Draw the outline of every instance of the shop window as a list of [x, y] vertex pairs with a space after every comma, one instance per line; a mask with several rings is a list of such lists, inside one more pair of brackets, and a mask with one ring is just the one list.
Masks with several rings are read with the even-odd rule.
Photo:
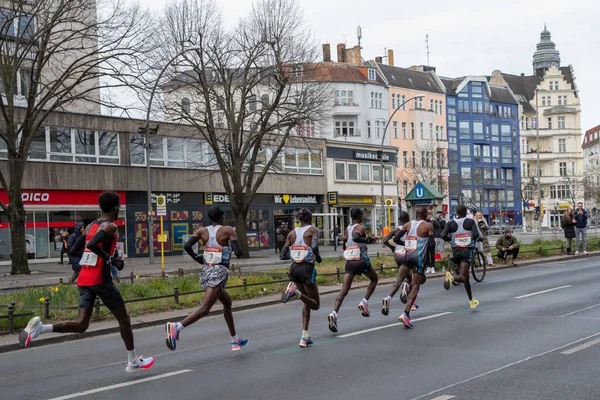
[[376, 182], [381, 182], [381, 166], [379, 165], [373, 164], [372, 167], [372, 171], [373, 181]]
[[348, 181], [358, 181], [358, 164], [349, 162], [347, 165], [348, 165]]
[[360, 166], [360, 174], [361, 172], [360, 178], [361, 182], [370, 182], [371, 178], [371, 165], [369, 164], [361, 163]]
[[346, 163], [344, 162], [334, 161], [335, 167], [335, 179], [341, 181], [347, 180], [346, 179]]

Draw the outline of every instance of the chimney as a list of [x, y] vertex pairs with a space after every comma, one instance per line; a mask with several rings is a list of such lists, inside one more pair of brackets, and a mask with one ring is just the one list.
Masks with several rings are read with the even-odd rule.
[[361, 49], [361, 48], [358, 44], [356, 47], [355, 45], [353, 49], [354, 57], [354, 64], [356, 65], [360, 65], [362, 64]]
[[377, 56], [376, 58], [375, 56], [375, 61], [376, 63], [380, 63], [381, 65], [382, 61], [382, 57], [381, 56]]
[[526, 75], [523, 73], [521, 73], [521, 77], [524, 77]]
[[324, 43], [326, 44], [322, 44], [323, 57], [323, 61], [326, 62], [330, 62], [331, 60], [330, 44], [328, 43]]
[[345, 62], [345, 44], [341, 43], [337, 45], [337, 61], [340, 62]]
[[393, 51], [394, 50], [388, 49], [388, 65], [393, 66], [394, 66], [394, 56]]

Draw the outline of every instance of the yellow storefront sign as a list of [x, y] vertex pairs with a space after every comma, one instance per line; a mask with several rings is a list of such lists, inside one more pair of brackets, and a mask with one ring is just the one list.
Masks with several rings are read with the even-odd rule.
[[166, 243], [167, 241], [167, 234], [158, 234], [157, 237], [157, 241], [160, 243]]
[[374, 201], [372, 197], [350, 196], [338, 196], [338, 204], [373, 204]]

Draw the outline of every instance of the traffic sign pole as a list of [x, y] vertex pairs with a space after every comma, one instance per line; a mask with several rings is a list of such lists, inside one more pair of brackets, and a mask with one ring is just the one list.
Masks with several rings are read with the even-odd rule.
[[[161, 241], [161, 268], [164, 272], [165, 265], [164, 256], [164, 243], [165, 242]], [[161, 235], [164, 235], [163, 221], [163, 217], [161, 214], [160, 219], [160, 223]]]

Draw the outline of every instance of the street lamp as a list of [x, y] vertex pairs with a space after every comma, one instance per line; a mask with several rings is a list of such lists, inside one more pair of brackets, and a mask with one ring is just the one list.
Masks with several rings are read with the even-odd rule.
[[144, 141], [146, 168], [147, 201], [148, 211], [148, 233], [149, 255], [149, 263], [154, 264], [154, 243], [152, 207], [152, 200], [151, 196], [152, 192], [151, 185], [150, 162], [150, 134], [157, 134], [159, 127], [159, 125], [152, 129], [150, 127], [150, 119], [151, 107], [154, 96], [161, 78], [171, 63], [189, 51], [199, 50], [200, 46], [190, 46], [185, 48], [168, 61], [160, 72], [151, 91], [146, 115], [145, 126], [138, 129], [138, 133], [145, 134]]
[[[537, 154], [537, 182], [538, 200], [538, 204], [541, 208], [541, 182], [540, 159], [540, 155], [539, 132], [540, 127], [539, 108], [539, 92], [547, 90], [536, 88], [535, 92], [536, 94], [536, 132]], [[538, 217], [538, 232], [541, 237], [542, 231], [542, 216], [541, 213]]]
[[392, 119], [397, 111], [409, 102], [418, 98], [424, 98], [425, 96], [421, 94], [408, 99], [399, 105], [393, 112], [388, 119], [384, 129], [380, 151], [379, 149], [378, 154], [380, 161], [381, 202], [382, 221], [384, 222], [381, 227], [387, 226], [389, 227], [390, 223], [387, 219], [387, 216], [385, 212], [384, 191], [384, 172], [383, 153], [384, 143], [386, 135], [387, 130]]

